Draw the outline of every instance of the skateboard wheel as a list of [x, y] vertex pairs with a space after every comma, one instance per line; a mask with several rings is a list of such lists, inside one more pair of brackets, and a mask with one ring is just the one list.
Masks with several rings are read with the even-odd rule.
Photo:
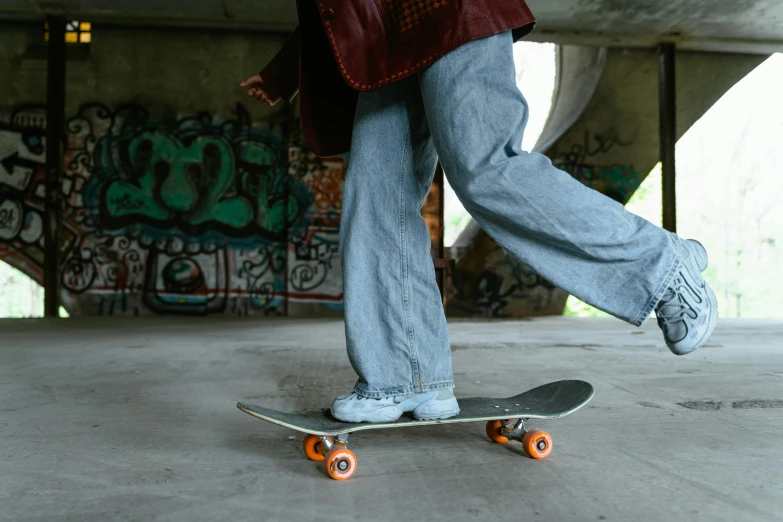
[[508, 442], [508, 438], [500, 434], [500, 429], [504, 426], [500, 420], [495, 420], [493, 421], [488, 421], [486, 425], [486, 432], [489, 438], [494, 441], [498, 443], [504, 443]]
[[[303, 447], [305, 453], [310, 460], [317, 461], [324, 461], [326, 449], [325, 451], [324, 445], [320, 437], [313, 435], [308, 435], [304, 438]], [[330, 442], [331, 438], [329, 438]]]
[[355, 472], [357, 467], [357, 460], [354, 454], [348, 449], [336, 447], [329, 452], [325, 457], [324, 468], [327, 474], [333, 479], [342, 481], [351, 478]]
[[543, 459], [549, 456], [552, 450], [553, 445], [551, 436], [546, 432], [538, 430], [531, 430], [524, 435], [522, 443], [524, 452], [529, 456], [535, 459]]

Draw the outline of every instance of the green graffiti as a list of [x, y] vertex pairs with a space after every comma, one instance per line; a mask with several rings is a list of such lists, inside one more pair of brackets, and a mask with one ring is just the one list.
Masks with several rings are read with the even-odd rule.
[[104, 218], [108, 225], [116, 228], [136, 223], [145, 223], [160, 227], [179, 227], [189, 234], [215, 230], [234, 236], [260, 235], [270, 237], [284, 233], [288, 224], [300, 216], [301, 204], [292, 193], [285, 197], [280, 194], [285, 192], [285, 170], [279, 166], [282, 152], [272, 144], [262, 139], [244, 137], [233, 142], [217, 134], [204, 134], [183, 138], [165, 129], [139, 131], [127, 144], [127, 164], [123, 167], [127, 175], [108, 184], [103, 197]]
[[641, 177], [633, 165], [599, 165], [571, 165], [568, 171], [573, 177], [591, 188], [603, 193], [621, 203], [625, 203], [641, 182]]
[[248, 225], [253, 217], [253, 210], [247, 199], [239, 196], [230, 197], [227, 193], [234, 183], [235, 172], [234, 157], [230, 144], [222, 138], [214, 136], [197, 136], [188, 146], [176, 137], [162, 131], [141, 132], [128, 146], [133, 171], [137, 178], [136, 185], [122, 180], [113, 183], [107, 188], [106, 200], [108, 215], [112, 217], [131, 215], [157, 220], [168, 219], [177, 214], [183, 214], [186, 221], [193, 225], [198, 225], [211, 222], [224, 224], [232, 228], [242, 228]]

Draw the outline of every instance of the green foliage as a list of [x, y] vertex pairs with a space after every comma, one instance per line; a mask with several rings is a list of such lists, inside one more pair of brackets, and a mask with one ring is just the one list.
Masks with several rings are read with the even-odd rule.
[[567, 300], [563, 314], [564, 316], [587, 317], [612, 317], [611, 315], [604, 312], [587, 304], [572, 295]]

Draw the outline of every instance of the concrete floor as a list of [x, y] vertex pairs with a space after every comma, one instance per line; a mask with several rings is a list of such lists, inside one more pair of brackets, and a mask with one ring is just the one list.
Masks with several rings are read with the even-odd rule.
[[256, 420], [234, 408], [240, 398], [282, 409], [315, 409], [351, 387], [354, 378], [344, 352], [343, 324], [339, 321], [226, 321], [206, 319], [7, 321], [0, 325], [0, 520], [167, 520], [408, 521], [515, 520], [537, 521], [782, 520], [783, 511], [783, 322], [722, 320], [709, 344], [693, 355], [679, 358], [669, 354], [653, 321], [639, 330], [614, 319], [557, 318], [512, 322], [454, 322], [450, 324], [458, 396], [511, 394], [556, 379], [584, 379], [596, 385], [596, 396], [587, 407], [564, 419], [530, 424], [550, 431], [556, 443], [551, 457], [539, 462], [522, 456], [519, 445], [490, 443], [478, 423], [359, 433], [350, 440], [359, 462], [357, 474], [348, 482], [334, 482], [302, 454], [299, 434]]

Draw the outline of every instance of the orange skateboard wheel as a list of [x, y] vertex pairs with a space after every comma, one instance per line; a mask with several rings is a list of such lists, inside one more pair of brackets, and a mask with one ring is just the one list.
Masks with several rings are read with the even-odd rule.
[[504, 426], [500, 420], [495, 420], [493, 421], [488, 421], [486, 425], [486, 432], [489, 438], [494, 441], [498, 443], [504, 443], [508, 442], [508, 438], [500, 434], [500, 429]]
[[527, 455], [535, 459], [543, 459], [549, 456], [552, 450], [553, 445], [551, 436], [546, 432], [538, 430], [531, 430], [524, 435], [523, 440], [523, 449]]
[[[325, 459], [325, 449], [322, 441], [320, 437], [313, 435], [308, 435], [304, 438], [303, 447], [305, 453], [310, 460], [317, 461], [321, 461]], [[331, 441], [331, 437], [327, 439]]]
[[357, 460], [354, 454], [350, 450], [336, 446], [325, 456], [324, 468], [327, 474], [333, 479], [342, 481], [351, 478], [355, 472], [357, 467]]

